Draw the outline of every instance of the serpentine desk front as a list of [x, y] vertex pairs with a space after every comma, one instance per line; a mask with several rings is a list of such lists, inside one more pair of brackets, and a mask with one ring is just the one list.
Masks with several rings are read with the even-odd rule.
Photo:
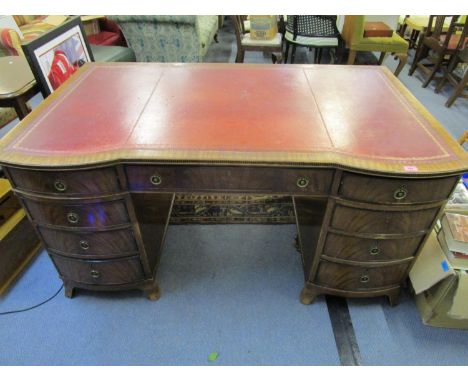
[[310, 303], [319, 293], [354, 297], [387, 295], [392, 303], [396, 302], [400, 286], [462, 173], [468, 170], [467, 155], [444, 129], [386, 68], [375, 66], [187, 64], [90, 63], [81, 68], [74, 77], [46, 100], [6, 136], [0, 144], [0, 161], [28, 215], [64, 282], [66, 295], [71, 297], [74, 288], [101, 290], [142, 289], [151, 300], [160, 296], [156, 275], [174, 195], [179, 192], [283, 194], [293, 196], [305, 279], [300, 301]]

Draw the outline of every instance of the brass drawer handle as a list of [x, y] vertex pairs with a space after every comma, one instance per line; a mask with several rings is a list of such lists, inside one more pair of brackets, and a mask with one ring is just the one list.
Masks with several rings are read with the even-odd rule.
[[89, 242], [85, 240], [81, 240], [79, 243], [80, 247], [84, 250], [88, 250], [90, 247]]
[[157, 175], [152, 175], [150, 178], [150, 182], [154, 185], [159, 185], [162, 183], [162, 179], [161, 176]]
[[67, 186], [65, 182], [61, 180], [57, 180], [54, 182], [54, 186], [57, 191], [62, 192], [66, 191], [67, 190]]
[[305, 188], [309, 185], [309, 181], [310, 182], [308, 177], [299, 177], [297, 180], [296, 185], [300, 188]]
[[371, 247], [370, 247], [369, 251], [370, 255], [376, 256], [380, 254], [380, 248], [376, 245]]
[[408, 193], [408, 192], [405, 186], [400, 186], [396, 191], [395, 189], [393, 196], [395, 200], [400, 201], [406, 198]]
[[73, 212], [69, 212], [67, 215], [67, 219], [69, 223], [74, 224], [78, 223], [79, 219], [79, 218], [77, 214]]
[[90, 273], [91, 277], [97, 279], [101, 276], [101, 273], [99, 271], [95, 270], [91, 270]]
[[360, 282], [363, 283], [368, 283], [370, 279], [371, 278], [367, 275], [362, 275], [360, 278]]

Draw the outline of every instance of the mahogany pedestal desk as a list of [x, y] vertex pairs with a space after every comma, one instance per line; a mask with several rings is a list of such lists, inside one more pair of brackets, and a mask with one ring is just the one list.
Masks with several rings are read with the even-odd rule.
[[71, 80], [48, 98], [0, 142], [0, 162], [65, 284], [65, 294], [71, 298], [74, 288], [101, 290], [141, 289], [153, 300], [160, 296], [156, 275], [174, 195], [179, 192], [213, 192], [293, 195], [305, 281], [300, 300], [307, 304], [320, 294], [360, 297], [386, 295], [394, 302], [413, 262], [461, 174], [468, 170], [467, 155], [443, 128], [387, 69], [381, 66], [185, 64], [91, 63], [83, 66]]

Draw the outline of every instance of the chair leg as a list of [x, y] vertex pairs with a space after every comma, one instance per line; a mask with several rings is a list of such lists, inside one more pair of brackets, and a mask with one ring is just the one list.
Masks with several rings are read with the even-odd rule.
[[347, 64], [349, 65], [353, 65], [355, 61], [357, 51], [355, 50], [350, 50], [349, 53]]
[[282, 52], [280, 52], [278, 53], [277, 62], [275, 63], [279, 64], [283, 63], [283, 56]]
[[272, 63], [274, 64], [278, 64], [282, 63], [282, 52], [280, 51], [278, 52], [273, 52], [271, 53]]
[[446, 70], [443, 76], [439, 81], [436, 86], [435, 91], [435, 93], [439, 93], [441, 89], [442, 89], [452, 72], [457, 66], [459, 62], [458, 56], [454, 55], [450, 60], [450, 61]]
[[288, 63], [287, 62], [289, 49], [289, 45], [290, 45], [288, 41], [286, 40], [285, 44], [286, 44], [284, 59], [284, 64]]
[[461, 146], [462, 145], [466, 142], [468, 141], [468, 130], [463, 133], [462, 134], [459, 138], [458, 142]]
[[330, 63], [332, 64], [336, 64], [337, 62], [337, 58], [336, 49], [334, 48], [330, 48], [329, 52], [330, 54]]
[[291, 64], [293, 64], [295, 59], [296, 45], [297, 44], [293, 44], [292, 49], [291, 60]]
[[398, 76], [405, 65], [407, 61], [408, 56], [407, 53], [399, 53], [395, 56], [399, 58], [399, 63], [394, 73], [394, 74], [397, 78]]
[[440, 54], [434, 67], [432, 71], [428, 77], [424, 82], [422, 86], [425, 89], [432, 80], [437, 72], [441, 66], [444, 56], [443, 54]]
[[378, 65], [382, 65], [385, 59], [387, 52], [381, 52], [380, 55], [378, 63]]
[[236, 61], [234, 62], [239, 63], [243, 63], [244, 61], [245, 51], [243, 49], [239, 49], [236, 57]]
[[322, 57], [322, 48], [320, 48], [322, 47], [318, 48], [318, 56], [317, 63], [320, 64]]
[[464, 76], [463, 78], [455, 89], [454, 91], [445, 104], [446, 107], [450, 107], [453, 104], [457, 97], [461, 95], [468, 83], [468, 71], [467, 71]]
[[420, 43], [419, 41], [418, 46], [416, 50], [415, 56], [413, 60], [412, 64], [409, 71], [409, 76], [413, 76], [412, 75], [416, 69], [418, 62], [423, 59], [424, 55], [424, 51], [427, 51], [427, 48], [425, 48], [422, 42], [423, 38], [423, 36], [421, 36]]

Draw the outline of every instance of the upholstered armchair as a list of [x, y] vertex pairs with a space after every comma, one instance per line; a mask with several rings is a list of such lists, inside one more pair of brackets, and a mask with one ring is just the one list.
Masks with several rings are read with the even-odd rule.
[[156, 62], [202, 62], [204, 57], [218, 30], [218, 16], [106, 16], [110, 19], [118, 23], [126, 39], [128, 44], [135, 52], [137, 61]]
[[352, 16], [346, 16], [342, 32], [342, 36], [346, 43], [347, 48], [349, 48], [349, 53], [348, 64], [353, 64], [355, 60], [357, 52], [361, 51], [372, 52], [380, 52], [379, 64], [382, 64], [387, 53], [393, 53], [398, 57], [400, 61], [395, 71], [395, 77], [399, 74], [403, 68], [407, 60], [408, 42], [405, 40], [394, 31], [392, 37], [364, 37], [364, 28], [365, 16], [359, 15]]

